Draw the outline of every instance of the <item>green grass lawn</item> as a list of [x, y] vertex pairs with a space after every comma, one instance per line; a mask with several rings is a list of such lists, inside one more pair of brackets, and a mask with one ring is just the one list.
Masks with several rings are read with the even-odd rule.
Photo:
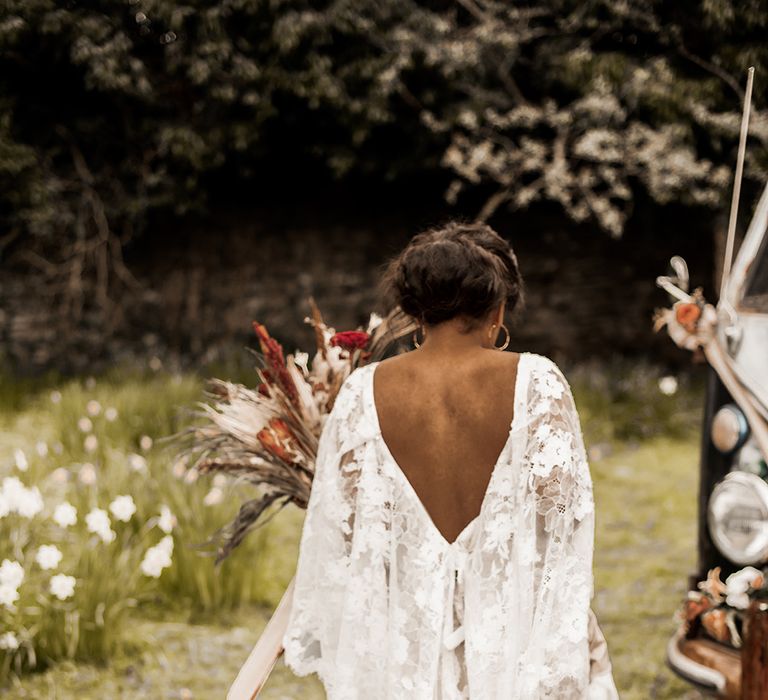
[[[617, 685], [624, 700], [699, 698], [666, 668], [665, 645], [675, 626], [674, 614], [684, 594], [687, 577], [695, 562], [696, 501], [701, 387], [683, 380], [678, 394], [663, 397], [658, 391], [654, 368], [638, 364], [580, 369], [570, 374], [588, 445], [596, 498], [595, 609], [608, 641]], [[263, 628], [294, 568], [303, 513], [289, 506], [257, 533], [247, 547], [234, 553], [226, 574], [236, 582], [236, 592], [228, 591], [211, 571], [212, 561], [186, 551], [151, 598], [128, 611], [123, 645], [104, 664], [64, 660], [45, 671], [13, 679], [1, 695], [5, 698], [54, 698], [58, 700], [101, 698], [221, 698]], [[138, 435], [172, 427], [171, 416], [179, 404], [198, 398], [200, 379], [114, 377], [97, 381], [100, 401], [115, 403], [126, 420], [125, 428], [110, 427], [111, 444], [133, 449]], [[72, 416], [53, 414], [44, 400], [56, 379], [50, 379], [41, 387], [0, 382], [0, 467], [6, 463], [12, 443], [41, 433], [54, 440], [78, 414], [78, 404], [91, 396], [80, 384], [57, 383]], [[229, 513], [226, 507], [202, 508], [199, 501], [211, 485], [178, 483], [169, 478], [161, 453], [149, 456], [149, 499], [159, 492], [181, 516], [187, 498], [191, 514], [182, 518], [197, 539]], [[323, 698], [322, 687], [316, 677], [296, 678], [279, 661], [261, 697], [271, 700]], [[204, 517], [196, 530], [190, 521]], [[198, 574], [198, 582], [185, 580]]]
[[698, 447], [696, 441], [656, 438], [635, 449], [620, 451], [610, 458], [592, 462], [596, 505], [595, 610], [609, 644], [617, 686], [625, 700], [697, 698], [701, 696], [675, 677], [665, 665], [665, 644], [677, 626], [673, 615], [686, 592], [687, 576], [695, 566], [696, 506]]

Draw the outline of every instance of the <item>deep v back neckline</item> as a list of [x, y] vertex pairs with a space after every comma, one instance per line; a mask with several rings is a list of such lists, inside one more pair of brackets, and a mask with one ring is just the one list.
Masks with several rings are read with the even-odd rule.
[[381, 360], [369, 363], [367, 378], [365, 385], [367, 403], [378, 439], [386, 458], [396, 475], [402, 482], [424, 516], [430, 527], [445, 546], [454, 546], [470, 532], [474, 524], [479, 521], [484, 512], [501, 464], [511, 446], [516, 429], [522, 418], [525, 406], [524, 398], [521, 394], [521, 387], [525, 386], [520, 379], [527, 368], [528, 352], [520, 352], [514, 386], [514, 410], [506, 439], [492, 467], [489, 479], [483, 494], [479, 511], [462, 529], [453, 541], [448, 540], [440, 530], [409, 479], [394, 457], [383, 436], [374, 396], [374, 374]]

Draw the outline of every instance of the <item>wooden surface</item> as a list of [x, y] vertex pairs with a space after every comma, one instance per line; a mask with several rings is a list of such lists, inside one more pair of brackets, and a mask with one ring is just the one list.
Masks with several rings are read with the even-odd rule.
[[749, 610], [744, 631], [744, 643], [742, 649], [742, 700], [763, 700], [768, 697], [768, 603], [760, 601], [752, 601]]

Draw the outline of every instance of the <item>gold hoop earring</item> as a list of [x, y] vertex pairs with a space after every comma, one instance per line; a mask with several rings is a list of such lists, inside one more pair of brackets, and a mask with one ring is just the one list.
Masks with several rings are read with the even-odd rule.
[[420, 328], [422, 332], [422, 338], [424, 338], [423, 326], [420, 324], [419, 328], [414, 330], [413, 335], [413, 343], [415, 348], [417, 348], [421, 347], [421, 343], [417, 340], [417, 333]]
[[[493, 345], [494, 349], [501, 351], [505, 350], [508, 345], [510, 341], [510, 335], [509, 331], [503, 322], [500, 327], [503, 328], [506, 334], [506, 339], [503, 345], [499, 346]], [[490, 335], [493, 331], [493, 328], [495, 328], [495, 324], [492, 325]]]

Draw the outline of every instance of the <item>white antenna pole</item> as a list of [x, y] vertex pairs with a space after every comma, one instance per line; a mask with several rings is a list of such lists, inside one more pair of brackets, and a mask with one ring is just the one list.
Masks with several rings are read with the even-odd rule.
[[723, 298], [730, 273], [732, 261], [741, 185], [742, 179], [750, 112], [752, 87], [753, 83], [754, 67], [749, 67], [748, 72], [741, 125], [739, 145], [728, 229], [725, 255], [721, 280], [720, 298]]

